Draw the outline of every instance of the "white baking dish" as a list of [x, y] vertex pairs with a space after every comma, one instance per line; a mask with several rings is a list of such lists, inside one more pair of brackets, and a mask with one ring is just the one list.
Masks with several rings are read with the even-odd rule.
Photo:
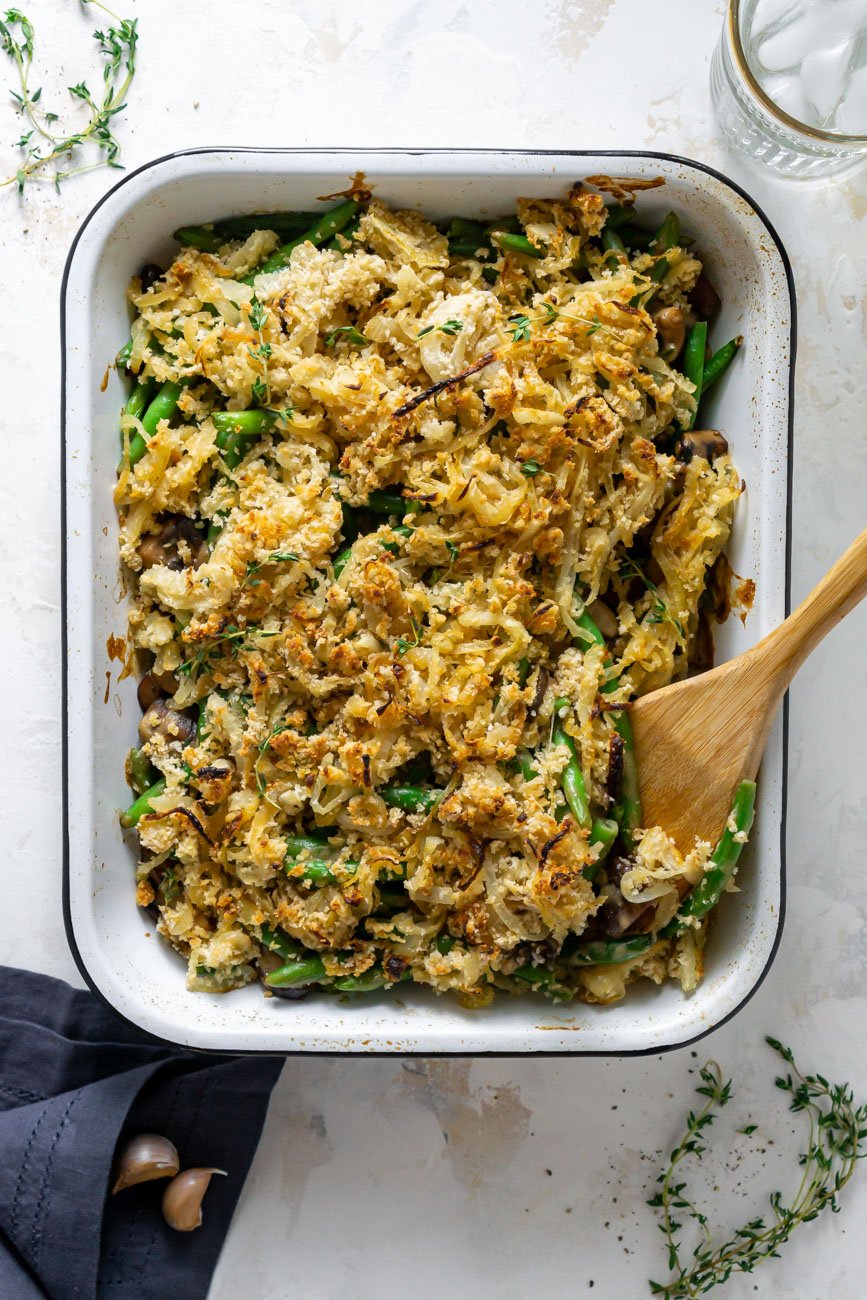
[[657, 154], [425, 151], [203, 150], [167, 156], [124, 178], [89, 215], [72, 247], [63, 285], [64, 387], [66, 710], [65, 782], [66, 802], [65, 903], [68, 938], [84, 979], [122, 1015], [165, 1041], [192, 1047], [233, 1052], [616, 1053], [654, 1052], [693, 1040], [731, 1016], [758, 986], [774, 955], [782, 924], [786, 755], [785, 720], [777, 719], [762, 768], [757, 827], [739, 876], [740, 893], [725, 897], [708, 946], [706, 979], [689, 999], [676, 986], [636, 988], [618, 1005], [554, 1007], [534, 998], [500, 998], [490, 1010], [471, 1012], [418, 988], [342, 1001], [323, 994], [296, 1003], [264, 998], [258, 985], [218, 997], [185, 991], [183, 965], [134, 904], [132, 854], [121, 835], [115, 810], [128, 802], [122, 767], [139, 719], [133, 681], [118, 681], [118, 664], [108, 658], [107, 641], [126, 630], [119, 581], [112, 491], [118, 452], [118, 411], [124, 399], [119, 377], [105, 370], [127, 332], [126, 284], [144, 261], [168, 262], [175, 227], [234, 213], [316, 207], [316, 197], [345, 189], [350, 175], [361, 169], [380, 197], [395, 205], [420, 207], [432, 215], [499, 213], [523, 195], [561, 195], [572, 181], [594, 174], [666, 178], [665, 186], [641, 196], [642, 213], [658, 216], [674, 206], [698, 240], [725, 305], [713, 334], [717, 343], [739, 331], [747, 340], [737, 361], [709, 404], [708, 416], [729, 438], [748, 489], [740, 502], [730, 553], [736, 572], [757, 579], [757, 601], [744, 625], [735, 617], [718, 634], [718, 659], [727, 658], [753, 644], [780, 621], [787, 610], [790, 410], [794, 304], [789, 265], [775, 233], [743, 192], [716, 173], [689, 161]]

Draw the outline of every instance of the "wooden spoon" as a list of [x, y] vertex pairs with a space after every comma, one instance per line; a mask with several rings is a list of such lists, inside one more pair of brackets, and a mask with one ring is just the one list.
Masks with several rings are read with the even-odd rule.
[[645, 826], [660, 825], [672, 836], [682, 853], [691, 849], [697, 836], [716, 844], [725, 825], [739, 781], [756, 777], [773, 717], [795, 673], [820, 641], [867, 595], [867, 529], [856, 540], [799, 607], [777, 628], [747, 652], [697, 677], [668, 686], [638, 699], [630, 711], [634, 732]]

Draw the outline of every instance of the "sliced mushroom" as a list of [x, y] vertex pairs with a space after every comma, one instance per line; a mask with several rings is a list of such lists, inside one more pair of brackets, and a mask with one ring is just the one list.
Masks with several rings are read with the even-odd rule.
[[194, 1230], [202, 1224], [202, 1203], [213, 1174], [225, 1175], [225, 1171], [214, 1168], [191, 1168], [176, 1175], [165, 1189], [162, 1200], [162, 1213], [169, 1226], [178, 1231], [187, 1232]]
[[112, 1189], [113, 1195], [126, 1188], [157, 1179], [176, 1176], [180, 1167], [178, 1153], [173, 1143], [163, 1136], [152, 1134], [141, 1134], [129, 1140], [119, 1154], [116, 1171], [116, 1180]]
[[139, 273], [139, 277], [141, 284], [142, 292], [146, 292], [162, 279], [165, 273], [163, 269], [156, 264], [148, 263], [143, 266]]
[[535, 716], [541, 706], [543, 700], [549, 683], [549, 673], [543, 665], [538, 671], [533, 699], [529, 707], [528, 712], [529, 716]]
[[152, 703], [143, 716], [139, 725], [139, 733], [142, 743], [146, 743], [159, 735], [169, 742], [177, 741], [184, 745], [190, 744], [196, 734], [196, 721], [188, 715], [170, 707], [163, 699], [157, 699]]
[[166, 672], [157, 674], [152, 671], [145, 674], [138, 684], [137, 693], [138, 704], [144, 713], [154, 702], [166, 696], [173, 695], [177, 689], [178, 683], [176, 678], [173, 674]]
[[620, 890], [620, 882], [627, 871], [631, 870], [634, 864], [628, 857], [618, 855], [609, 859], [605, 867], [610, 882], [614, 887], [609, 893], [606, 901], [596, 914], [596, 918], [602, 933], [609, 938], [619, 938], [648, 922], [655, 911], [655, 902], [639, 904], [628, 902], [623, 896]]
[[676, 445], [676, 454], [681, 461], [688, 463], [696, 456], [711, 462], [718, 456], [726, 454], [728, 450], [728, 442], [718, 430], [692, 430], [683, 434]]
[[587, 611], [606, 640], [613, 640], [619, 635], [619, 624], [615, 614], [605, 602], [600, 599], [595, 601], [589, 606]]
[[653, 319], [662, 344], [660, 352], [664, 360], [670, 363], [675, 360], [680, 353], [684, 345], [686, 334], [686, 318], [682, 309], [678, 306], [669, 306], [661, 309], [654, 314]]
[[722, 306], [720, 297], [706, 273], [702, 271], [690, 295], [690, 302], [699, 320], [710, 321], [717, 315]]
[[709, 618], [705, 610], [700, 610], [695, 635], [689, 650], [688, 663], [688, 676], [694, 676], [713, 668], [715, 651], [714, 640]]
[[138, 552], [144, 570], [157, 565], [164, 565], [174, 571], [181, 571], [189, 562], [195, 569], [209, 559], [209, 550], [206, 539], [196, 527], [192, 520], [182, 515], [171, 515], [162, 523], [159, 532], [147, 534], [140, 542]]

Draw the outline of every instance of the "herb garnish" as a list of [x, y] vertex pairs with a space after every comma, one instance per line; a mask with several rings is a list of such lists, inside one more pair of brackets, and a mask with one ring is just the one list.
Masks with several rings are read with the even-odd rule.
[[279, 734], [289, 730], [288, 724], [282, 723], [277, 725], [263, 741], [258, 745], [258, 755], [254, 765], [254, 771], [257, 789], [260, 794], [266, 794], [267, 783], [260, 771], [259, 764], [273, 741]]
[[338, 336], [342, 334], [346, 335], [348, 341], [361, 345], [368, 342], [367, 338], [354, 326], [349, 325], [337, 327], [325, 337], [325, 347], [331, 347], [335, 346]]
[[241, 649], [251, 648], [245, 645], [246, 637], [258, 637], [267, 638], [279, 635], [277, 630], [267, 631], [251, 625], [241, 629], [229, 624], [224, 632], [198, 649], [193, 657], [180, 665], [177, 671], [183, 675], [193, 677], [209, 666], [209, 661], [219, 654], [219, 646], [228, 645], [231, 655], [236, 656]]
[[250, 356], [261, 362], [261, 375], [253, 382], [251, 390], [254, 400], [261, 406], [268, 406], [270, 402], [270, 393], [268, 369], [268, 362], [272, 355], [272, 345], [264, 340], [262, 332], [270, 311], [253, 294], [250, 304], [249, 321], [257, 336], [259, 346], [247, 348]]
[[[762, 1260], [775, 1257], [797, 1227], [814, 1219], [824, 1210], [839, 1211], [838, 1195], [854, 1175], [857, 1161], [867, 1155], [867, 1105], [855, 1106], [851, 1089], [845, 1084], [832, 1084], [820, 1074], [802, 1076], [795, 1064], [792, 1051], [770, 1036], [765, 1040], [782, 1058], [790, 1070], [775, 1080], [777, 1087], [790, 1095], [790, 1110], [807, 1114], [809, 1126], [808, 1146], [799, 1159], [804, 1172], [791, 1204], [784, 1204], [779, 1190], [771, 1195], [772, 1221], [756, 1218], [734, 1231], [729, 1241], [714, 1243], [707, 1217], [686, 1194], [686, 1183], [676, 1180], [681, 1163], [690, 1155], [699, 1161], [706, 1150], [706, 1133], [717, 1117], [713, 1107], [723, 1108], [731, 1098], [731, 1081], [723, 1082], [719, 1067], [712, 1061], [700, 1070], [701, 1085], [695, 1090], [707, 1099], [700, 1111], [688, 1113], [686, 1130], [657, 1181], [660, 1188], [648, 1203], [662, 1212], [659, 1226], [667, 1245], [669, 1267], [674, 1276], [668, 1283], [649, 1282], [652, 1294], [674, 1300], [691, 1300], [726, 1282], [733, 1273], [751, 1273]], [[681, 1230], [689, 1220], [699, 1230], [699, 1240], [688, 1258], [682, 1258]], [[739, 1132], [752, 1133], [757, 1125], [748, 1125]]]
[[[20, 194], [29, 181], [51, 181], [59, 191], [62, 180], [102, 166], [121, 168], [120, 147], [113, 133], [113, 120], [126, 106], [125, 99], [135, 73], [137, 39], [137, 20], [121, 19], [98, 0], [81, 0], [93, 4], [119, 24], [94, 32], [93, 36], [104, 62], [102, 95], [96, 99], [84, 80], [68, 88], [70, 94], [87, 108], [90, 118], [81, 129], [66, 135], [51, 130], [60, 116], [41, 107], [42, 88], [30, 89], [29, 82], [34, 52], [34, 26], [19, 9], [8, 9], [0, 23], [0, 46], [16, 66], [20, 90], [11, 94], [28, 127], [16, 143], [24, 154], [15, 176], [0, 182], [0, 187], [16, 183]], [[96, 145], [98, 161], [78, 166], [60, 167], [61, 162], [71, 161], [76, 150], [88, 144]]]
[[454, 336], [463, 329], [463, 322], [455, 319], [450, 319], [442, 324], [436, 325], [429, 325], [418, 332], [417, 338], [421, 338], [436, 330], [450, 336]]
[[417, 621], [413, 615], [410, 615], [410, 624], [412, 635], [412, 639], [402, 638], [398, 638], [395, 642], [395, 648], [398, 654], [402, 656], [410, 649], [420, 645], [423, 629], [421, 623]]
[[525, 476], [534, 477], [541, 472], [542, 467], [539, 462], [533, 459], [529, 459], [521, 463], [520, 467], [521, 471]]
[[515, 343], [529, 340], [533, 325], [546, 326], [559, 319], [570, 320], [588, 326], [587, 335], [591, 336], [601, 329], [615, 338], [619, 336], [618, 331], [603, 325], [596, 315], [591, 319], [558, 310], [546, 301], [541, 302], [542, 316], [531, 317], [523, 313], [514, 314], [508, 318], [509, 331]]
[[657, 586], [644, 572], [642, 568], [634, 558], [628, 557], [619, 565], [619, 576], [623, 579], [637, 578], [644, 586], [647, 591], [654, 594], [654, 601], [648, 616], [648, 623], [655, 624], [670, 623], [676, 630], [681, 638], [685, 638], [685, 633], [682, 623], [671, 612], [666, 604], [657, 594], [658, 590]]
[[[244, 582], [245, 586], [251, 578], [267, 565], [282, 563], [298, 562], [299, 558], [295, 553], [277, 551], [270, 554], [263, 560], [257, 563], [252, 561], [247, 563], [245, 573]], [[257, 579], [248, 585], [254, 586], [259, 585], [261, 579]]]

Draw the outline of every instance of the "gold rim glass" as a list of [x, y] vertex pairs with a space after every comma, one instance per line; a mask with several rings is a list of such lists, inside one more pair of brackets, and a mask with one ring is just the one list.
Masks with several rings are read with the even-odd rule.
[[828, 144], [861, 147], [867, 147], [867, 134], [845, 134], [810, 126], [789, 115], [770, 98], [757, 81], [749, 65], [741, 38], [740, 29], [741, 0], [729, 0], [727, 26], [731, 53], [739, 72], [750, 91], [773, 119], [806, 137]]

